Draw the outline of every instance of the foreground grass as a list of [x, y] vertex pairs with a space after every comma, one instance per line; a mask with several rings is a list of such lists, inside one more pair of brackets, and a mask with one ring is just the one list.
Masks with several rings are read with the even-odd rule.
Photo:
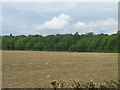
[[52, 87], [50, 83], [53, 80], [64, 80], [65, 82], [69, 82], [75, 78], [78, 80], [83, 82], [84, 83], [91, 80], [91, 79], [95, 81], [97, 83], [102, 83], [103, 81], [116, 80], [117, 80], [118, 74], [118, 60], [118, 55], [115, 53], [88, 53], [68, 52], [53, 52], [35, 51], [2, 51], [3, 55], [3, 66], [2, 71], [3, 69], [2, 80], [2, 84], [3, 88], [11, 87], [12, 88], [34, 88], [36, 87], [37, 88], [45, 86], [48, 87]]
[[54, 89], [61, 88], [71, 88], [75, 89], [84, 88], [117, 88], [115, 89], [120, 88], [119, 83], [119, 81], [116, 82], [112, 80], [110, 81], [105, 81], [102, 83], [96, 83], [92, 80], [88, 82], [85, 83], [78, 81], [76, 79], [71, 82], [58, 81], [56, 80], [52, 81], [51, 84], [52, 85]]

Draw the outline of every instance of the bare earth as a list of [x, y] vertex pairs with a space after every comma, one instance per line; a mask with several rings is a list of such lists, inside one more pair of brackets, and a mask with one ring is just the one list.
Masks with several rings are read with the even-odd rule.
[[68, 82], [75, 79], [76, 78], [79, 82], [79, 80], [84, 82], [88, 81], [93, 80], [96, 82], [102, 82], [106, 80], [110, 80], [117, 79], [118, 77], [118, 54], [116, 53], [90, 53], [70, 52], [56, 52], [38, 51], [2, 51], [3, 56], [2, 59], [2, 87], [5, 88], [11, 87], [14, 88], [39, 88], [43, 86], [48, 87], [52, 87], [49, 83], [53, 80], [61, 80], [68, 81]]

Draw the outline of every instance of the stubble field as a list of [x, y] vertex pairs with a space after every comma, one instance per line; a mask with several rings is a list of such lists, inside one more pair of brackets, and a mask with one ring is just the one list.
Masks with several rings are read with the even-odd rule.
[[102, 82], [106, 80], [110, 80], [117, 79], [118, 77], [118, 54], [116, 53], [90, 53], [70, 52], [56, 52], [38, 51], [2, 51], [2, 87], [5, 88], [11, 87], [12, 88], [39, 88], [44, 86], [47, 87], [52, 87], [49, 83], [53, 80], [61, 80], [69, 82], [70, 81], [75, 79], [75, 78], [80, 81], [86, 82], [87, 81], [93, 80], [96, 82]]

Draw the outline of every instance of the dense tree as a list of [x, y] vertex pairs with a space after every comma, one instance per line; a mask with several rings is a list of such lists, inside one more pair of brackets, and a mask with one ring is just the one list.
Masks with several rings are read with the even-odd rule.
[[46, 36], [38, 35], [30, 35], [26, 36], [24, 35], [14, 36], [11, 34], [8, 36], [1, 36], [0, 38], [2, 38], [2, 50], [29, 50], [46, 51], [65, 51], [88, 52], [119, 52], [120, 44], [119, 46], [120, 40], [118, 38], [119, 33], [114, 34], [110, 35], [101, 33], [96, 35], [92, 33], [92, 32], [80, 35], [79, 35], [77, 31], [75, 34], [64, 34], [50, 35]]

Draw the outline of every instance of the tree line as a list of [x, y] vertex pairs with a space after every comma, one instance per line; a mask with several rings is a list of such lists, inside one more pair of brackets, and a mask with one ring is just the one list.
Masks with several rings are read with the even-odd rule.
[[42, 51], [64, 51], [81, 52], [119, 52], [118, 48], [119, 48], [118, 42], [119, 43], [118, 37], [118, 33], [110, 35], [101, 33], [102, 34], [96, 34], [96, 35], [91, 32], [89, 33], [79, 35], [77, 31], [75, 34], [60, 34], [44, 36], [40, 35], [32, 35], [24, 36], [26, 35], [13, 36], [12, 34], [4, 36], [1, 36], [2, 40], [2, 50], [25, 50]]

